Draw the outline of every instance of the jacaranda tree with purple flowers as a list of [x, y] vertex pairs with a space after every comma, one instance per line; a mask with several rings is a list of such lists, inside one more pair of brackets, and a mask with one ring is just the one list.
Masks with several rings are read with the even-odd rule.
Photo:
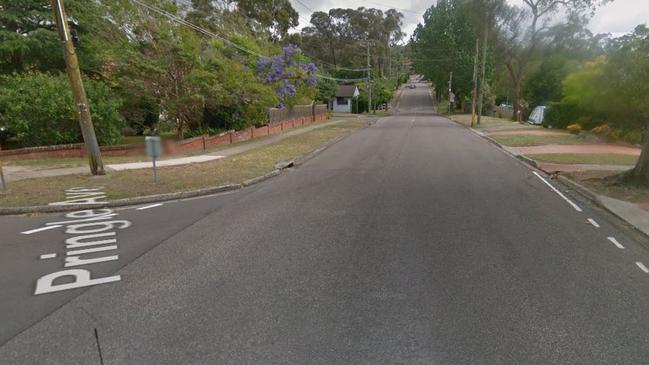
[[290, 45], [283, 48], [282, 53], [272, 57], [263, 58], [257, 62], [257, 71], [265, 84], [277, 84], [277, 94], [280, 100], [277, 108], [285, 107], [286, 104], [291, 105], [292, 98], [298, 94], [298, 89], [305, 87], [311, 89], [307, 94], [314, 94], [317, 81], [316, 75], [317, 69], [314, 63], [306, 62], [304, 57], [301, 52], [300, 48], [295, 45]]

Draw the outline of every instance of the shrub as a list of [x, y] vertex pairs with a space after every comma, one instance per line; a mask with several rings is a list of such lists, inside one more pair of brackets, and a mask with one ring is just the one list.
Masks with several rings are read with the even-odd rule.
[[597, 135], [604, 138], [608, 141], [615, 141], [619, 138], [618, 137], [617, 133], [607, 124], [603, 124], [601, 125], [596, 127], [592, 129], [592, 132]]
[[569, 103], [563, 102], [559, 102], [555, 103], [551, 103], [549, 108], [546, 110], [546, 114], [544, 118], [543, 125], [562, 129], [567, 127], [571, 123], [578, 119], [580, 114], [579, 110], [576, 104]]
[[[9, 75], [0, 77], [0, 119], [2, 124], [7, 127], [21, 146], [32, 146], [74, 143], [82, 141], [77, 112], [74, 103], [67, 76], [62, 74], [52, 75], [43, 73], [31, 72], [30, 73]], [[102, 82], [91, 80], [85, 80], [86, 91], [89, 99], [90, 109], [97, 138], [100, 144], [118, 144], [121, 138], [122, 119], [118, 112], [121, 101], [115, 97], [110, 88]]]
[[574, 135], [578, 135], [581, 132], [582, 128], [580, 124], [576, 123], [570, 125], [568, 125], [566, 129], [572, 134]]

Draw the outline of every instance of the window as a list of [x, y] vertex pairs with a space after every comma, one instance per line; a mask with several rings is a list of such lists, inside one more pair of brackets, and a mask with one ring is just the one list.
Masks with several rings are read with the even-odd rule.
[[340, 105], [348, 105], [348, 98], [341, 97], [337, 97], [337, 104]]

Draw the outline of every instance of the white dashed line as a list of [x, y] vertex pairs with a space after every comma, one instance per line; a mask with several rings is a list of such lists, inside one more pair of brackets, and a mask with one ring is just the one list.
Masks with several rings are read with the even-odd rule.
[[55, 253], [51, 253], [47, 254], [44, 254], [40, 255], [40, 259], [42, 260], [45, 259], [49, 259], [54, 258], [58, 255]]
[[608, 237], [608, 240], [614, 244], [614, 245], [620, 249], [624, 249], [624, 246], [617, 241], [614, 237]]
[[143, 210], [152, 208], [162, 206], [163, 204], [161, 203], [157, 203], [159, 204], [154, 204], [137, 208], [135, 209], [138, 210]]
[[582, 209], [576, 204], [570, 200], [562, 193], [551, 184], [539, 174], [535, 171], [533, 171], [533, 175], [534, 174], [540, 179], [556, 193], [573, 207], [576, 211], [581, 212], [582, 212]]
[[600, 226], [594, 219], [590, 218], [587, 219], [590, 224], [597, 228], [600, 228]]
[[641, 262], [636, 262], [636, 264], [643, 272], [648, 273], [649, 273], [649, 269]]
[[51, 225], [53, 226], [48, 226], [35, 229], [21, 232], [22, 234], [26, 234], [27, 235], [43, 231], [55, 228], [63, 227], [60, 225]]

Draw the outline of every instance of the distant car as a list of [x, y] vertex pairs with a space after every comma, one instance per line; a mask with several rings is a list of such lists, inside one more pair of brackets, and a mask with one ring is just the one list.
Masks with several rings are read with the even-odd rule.
[[542, 125], [547, 109], [548, 111], [548, 106], [538, 106], [533, 109], [528, 118], [528, 123], [531, 124], [538, 125]]
[[415, 89], [416, 87], [416, 85], [414, 84], [408, 84], [407, 88], [408, 87], [410, 89]]

